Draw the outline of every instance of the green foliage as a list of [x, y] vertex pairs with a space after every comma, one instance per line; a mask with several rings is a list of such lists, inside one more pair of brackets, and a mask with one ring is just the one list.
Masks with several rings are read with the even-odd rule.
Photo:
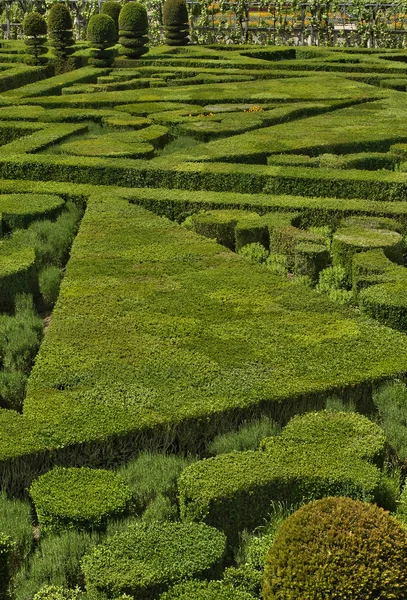
[[13, 564], [13, 557], [15, 550], [15, 543], [11, 537], [1, 532], [0, 535], [0, 600], [7, 600], [9, 584], [13, 569], [12, 562]]
[[47, 309], [52, 309], [58, 297], [61, 282], [63, 274], [60, 268], [56, 266], [48, 266], [41, 270], [39, 274], [39, 289]]
[[26, 14], [23, 24], [23, 28], [25, 39], [25, 43], [27, 47], [27, 53], [33, 57], [25, 62], [29, 64], [38, 65], [46, 61], [40, 59], [41, 55], [46, 54], [48, 50], [45, 45], [47, 30], [47, 25], [43, 16], [37, 12], [31, 12]]
[[83, 595], [78, 587], [74, 589], [68, 589], [61, 586], [47, 585], [42, 588], [34, 595], [33, 600], [79, 600]]
[[33, 482], [30, 489], [30, 494], [34, 503], [40, 527], [43, 532], [60, 532], [64, 530], [79, 527], [92, 530], [105, 528], [107, 519], [125, 513], [131, 498], [131, 493], [129, 488], [119, 476], [112, 472], [99, 469], [81, 468], [62, 468], [56, 467]]
[[48, 29], [50, 41], [54, 52], [57, 58], [64, 60], [74, 51], [73, 46], [74, 42], [72, 34], [72, 29], [73, 27], [71, 14], [67, 5], [59, 2], [52, 5], [48, 13]]
[[208, 446], [208, 453], [212, 455], [222, 454], [234, 451], [255, 450], [259, 447], [261, 440], [272, 435], [278, 435], [281, 430], [280, 426], [274, 421], [267, 417], [251, 422], [245, 422], [239, 426], [237, 431], [218, 435], [214, 439]]
[[113, 0], [108, 0], [102, 3], [101, 10], [101, 14], [105, 14], [109, 16], [113, 19], [115, 25], [116, 31], [116, 36], [115, 40], [119, 39], [118, 38], [118, 28], [119, 30], [118, 22], [119, 16], [122, 6], [120, 2]]
[[157, 523], [136, 523], [123, 533], [119, 533], [109, 538], [83, 559], [83, 569], [87, 590], [91, 594], [104, 593], [111, 596], [125, 592], [141, 598], [152, 598], [164, 591], [171, 585], [193, 577], [213, 576], [219, 573], [225, 548], [225, 539], [222, 533], [203, 524]]
[[0, 496], [0, 531], [4, 534], [8, 535], [13, 541], [14, 545], [14, 556], [13, 561], [15, 565], [21, 564], [28, 556], [32, 548], [33, 539], [31, 517], [31, 512], [29, 503], [24, 501], [13, 499], [8, 499], [3, 492]]
[[188, 36], [189, 32], [188, 19], [188, 13], [185, 0], [165, 0], [163, 10], [163, 20], [165, 40], [166, 44], [173, 46], [182, 46], [188, 44], [189, 41]]
[[101, 13], [92, 16], [89, 21], [87, 29], [87, 39], [94, 47], [102, 49], [107, 48], [115, 43], [116, 35], [116, 30], [113, 18], [107, 14]]
[[54, 590], [44, 590], [43, 588], [49, 586], [60, 586], [64, 588], [73, 588], [84, 583], [81, 571], [80, 562], [85, 553], [89, 552], [99, 541], [99, 536], [95, 533], [90, 534], [84, 531], [77, 531], [71, 530], [60, 534], [41, 537], [39, 545], [26, 563], [21, 566], [14, 579], [14, 594], [15, 600], [32, 600], [33, 596], [41, 591], [46, 597], [42, 600], [48, 599], [47, 593], [51, 595], [50, 600], [76, 600], [68, 595], [68, 598], [59, 598], [57, 594], [62, 592]]
[[197, 600], [253, 600], [253, 596], [247, 592], [239, 590], [229, 583], [221, 581], [212, 581], [208, 582], [196, 581], [190, 581], [190, 582], [179, 584], [175, 586], [168, 591], [160, 595], [160, 600], [189, 600], [193, 598]]
[[239, 251], [238, 249], [238, 254], [248, 259], [251, 263], [256, 264], [261, 264], [265, 262], [269, 255], [269, 251], [265, 249], [263, 245], [258, 242], [253, 243], [245, 245]]
[[337, 266], [331, 266], [324, 269], [319, 273], [319, 279], [316, 287], [316, 291], [321, 294], [326, 294], [332, 302], [339, 304], [349, 304], [352, 300], [353, 295], [352, 292], [346, 289], [347, 281], [345, 268], [337, 264]]
[[148, 19], [146, 9], [142, 3], [132, 1], [125, 4], [120, 12], [118, 21], [119, 35], [119, 42], [121, 46], [118, 52], [129, 58], [138, 58], [147, 53], [148, 49], [145, 45], [148, 40], [147, 34], [148, 32]]
[[391, 381], [382, 385], [374, 391], [373, 398], [374, 402], [378, 410], [381, 424], [386, 436], [387, 441], [396, 453], [400, 461], [404, 462], [407, 458], [407, 389], [404, 383], [400, 381]]
[[247, 529], [251, 530], [260, 525], [269, 511], [271, 501], [277, 500], [295, 504], [299, 502], [329, 495], [344, 495], [367, 500], [373, 499], [379, 482], [379, 470], [371, 463], [383, 461], [384, 434], [378, 426], [359, 414], [323, 411], [294, 417], [283, 430], [281, 435], [264, 439], [261, 446], [263, 451], [235, 452], [196, 462], [182, 472], [179, 481], [181, 516], [184, 520], [201, 520], [224, 531], [232, 545], [237, 542], [237, 532]]
[[387, 513], [376, 506], [345, 498], [325, 498], [302, 507], [284, 522], [267, 557], [263, 592], [265, 600], [280, 598], [308, 600], [319, 598], [351, 598], [363, 600], [380, 597], [404, 599], [407, 589], [407, 536], [405, 530]]

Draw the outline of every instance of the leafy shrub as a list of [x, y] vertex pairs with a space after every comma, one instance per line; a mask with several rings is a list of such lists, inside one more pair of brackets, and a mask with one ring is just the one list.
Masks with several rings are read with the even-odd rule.
[[73, 27], [71, 14], [67, 5], [60, 3], [56, 3], [51, 6], [48, 15], [48, 29], [50, 41], [56, 57], [65, 60], [74, 50], [73, 46], [74, 42], [72, 32]]
[[33, 600], [79, 600], [83, 594], [79, 588], [72, 589], [68, 589], [61, 586], [47, 585], [42, 588], [34, 595]]
[[13, 557], [15, 550], [15, 543], [10, 536], [0, 532], [0, 600], [5, 600], [9, 597], [7, 593], [13, 569]]
[[27, 14], [26, 15], [23, 22], [23, 28], [25, 39], [25, 43], [27, 47], [27, 52], [32, 58], [26, 61], [30, 64], [38, 65], [45, 61], [40, 58], [42, 54], [46, 54], [48, 50], [45, 44], [46, 43], [47, 25], [45, 19], [40, 13], [34, 11]]
[[29, 559], [17, 573], [14, 579], [14, 594], [15, 600], [31, 600], [36, 593], [44, 587], [51, 584], [65, 588], [74, 588], [83, 583], [80, 562], [83, 556], [99, 542], [98, 534], [71, 530], [60, 534], [41, 537], [38, 547]]
[[400, 461], [403, 462], [407, 459], [407, 386], [399, 380], [394, 382], [388, 382], [376, 389], [373, 395], [373, 400], [378, 410], [381, 425], [385, 433], [387, 442], [396, 453]]
[[0, 531], [5, 534], [11, 537], [15, 545], [14, 559], [14, 563], [18, 564], [24, 561], [28, 556], [31, 550], [33, 541], [31, 511], [29, 503], [20, 500], [7, 498], [3, 492], [0, 496]]
[[192, 597], [196, 600], [253, 600], [253, 596], [247, 592], [239, 590], [229, 583], [221, 581], [212, 581], [208, 582], [198, 581], [190, 581], [185, 583], [179, 584], [173, 587], [167, 592], [160, 595], [160, 600], [191, 600]]
[[68, 468], [56, 467], [38, 478], [31, 485], [30, 494], [35, 506], [40, 527], [43, 532], [57, 532], [78, 527], [89, 529], [104, 529], [108, 518], [123, 514], [126, 510], [131, 498], [130, 490], [124, 481], [115, 473], [101, 469], [81, 468]]
[[238, 254], [245, 257], [251, 262], [255, 264], [260, 264], [265, 262], [269, 255], [269, 251], [265, 249], [263, 245], [257, 242], [257, 243], [248, 244], [239, 249]]
[[89, 21], [87, 29], [87, 39], [90, 43], [92, 48], [94, 49], [88, 62], [91, 65], [99, 67], [108, 67], [113, 63], [114, 57], [114, 51], [108, 48], [114, 44], [117, 38], [117, 30], [113, 18], [107, 14], [102, 13], [98, 14], [92, 15]]
[[371, 598], [385, 598], [404, 599], [407, 592], [407, 534], [400, 524], [380, 507], [347, 498], [325, 498], [304, 506], [286, 520], [281, 527], [276, 539], [268, 554], [263, 591], [265, 600], [272, 600], [283, 597], [290, 600], [314, 600], [318, 598], [351, 598], [355, 600]]
[[183, 46], [189, 43], [188, 34], [189, 36], [188, 13], [185, 0], [165, 0], [163, 10], [163, 23], [164, 27], [165, 43], [171, 46]]
[[53, 307], [58, 297], [61, 282], [63, 274], [60, 268], [56, 266], [50, 266], [44, 268], [39, 274], [39, 284], [40, 292], [44, 300], [45, 305], [49, 309]]
[[171, 585], [190, 578], [212, 576], [219, 573], [225, 549], [225, 536], [215, 529], [202, 524], [162, 523], [137, 523], [124, 532], [110, 537], [82, 560], [87, 590], [91, 594], [103, 593], [111, 596], [125, 592], [144, 599], [150, 599], [164, 591]]
[[230, 432], [216, 436], [212, 442], [208, 445], [208, 454], [215, 455], [234, 451], [253, 450], [258, 449], [261, 440], [272, 435], [278, 435], [281, 430], [280, 426], [274, 421], [267, 417], [251, 422], [245, 422], [234, 432]]
[[[244, 592], [250, 595], [251, 598], [260, 598], [263, 580], [263, 571], [259, 571], [249, 564], [245, 564], [238, 567], [229, 567], [224, 572], [223, 579], [226, 583], [231, 584], [234, 588], [240, 592]], [[269, 545], [267, 549], [269, 549]]]
[[347, 304], [351, 303], [353, 296], [352, 292], [346, 289], [347, 281], [345, 270], [341, 265], [327, 267], [320, 272], [318, 283], [315, 289], [318, 293], [325, 294], [329, 297], [330, 300], [338, 304]]
[[119, 24], [118, 23], [119, 16], [122, 6], [119, 1], [112, 0], [108, 0], [102, 3], [101, 10], [101, 14], [105, 14], [109, 16], [113, 19], [115, 25], [116, 31], [115, 41], [117, 41], [118, 37]]
[[148, 21], [147, 12], [144, 6], [138, 2], [127, 2], [120, 11], [118, 23], [119, 25], [119, 42], [121, 46], [119, 52], [129, 58], [138, 58], [147, 53], [148, 49], [145, 45], [148, 40], [147, 34], [148, 32]]

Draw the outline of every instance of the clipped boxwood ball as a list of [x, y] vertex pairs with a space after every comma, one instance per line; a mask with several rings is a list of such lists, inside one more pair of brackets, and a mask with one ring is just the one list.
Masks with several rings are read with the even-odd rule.
[[106, 14], [94, 14], [89, 21], [87, 31], [87, 40], [91, 43], [106, 47], [115, 43], [116, 39], [116, 27], [112, 17]]
[[188, 13], [185, 0], [165, 0], [163, 11], [163, 23], [164, 27], [171, 26], [178, 26], [183, 25], [188, 23]]
[[176, 585], [160, 596], [159, 600], [247, 600], [254, 600], [253, 596], [247, 592], [239, 590], [229, 583], [222, 581], [203, 581], [193, 580], [188, 582]]
[[195, 577], [203, 578], [220, 575], [221, 564], [225, 550], [226, 540], [224, 534], [217, 530], [204, 524], [171, 522], [138, 522], [123, 532], [116, 534], [97, 547], [82, 560], [82, 567], [88, 593], [95, 596], [106, 594], [109, 598], [125, 592], [139, 599], [148, 599], [155, 598], [170, 586]]
[[124, 481], [115, 473], [107, 470], [87, 468], [70, 468], [56, 467], [38, 478], [31, 485], [30, 494], [35, 506], [38, 519], [42, 532], [60, 532], [67, 529], [77, 528], [96, 529], [103, 529], [108, 517], [121, 515], [125, 512], [132, 496], [130, 489]]
[[51, 6], [48, 15], [48, 28], [51, 33], [56, 31], [60, 31], [71, 30], [73, 26], [72, 19], [69, 9], [66, 5], [61, 3], [58, 3]]
[[25, 36], [34, 37], [45, 36], [47, 33], [47, 26], [46, 22], [44, 18], [40, 13], [36, 12], [31, 12], [26, 15], [23, 22], [23, 30]]
[[346, 498], [328, 497], [303, 506], [283, 523], [267, 556], [263, 590], [264, 600], [300, 600], [333, 599], [364, 600], [376, 598], [403, 600], [407, 597], [407, 533], [399, 523], [385, 511], [377, 506]]
[[124, 5], [119, 14], [119, 30], [130, 31], [128, 32], [139, 31], [143, 31], [148, 29], [148, 21], [147, 12], [144, 6], [137, 2], [129, 2]]

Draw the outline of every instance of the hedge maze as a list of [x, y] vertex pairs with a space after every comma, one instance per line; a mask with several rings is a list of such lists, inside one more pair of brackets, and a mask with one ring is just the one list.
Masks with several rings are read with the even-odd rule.
[[[404, 376], [407, 371], [407, 183], [406, 54], [396, 49], [163, 46], [147, 49], [145, 29], [133, 28], [131, 10], [119, 19], [119, 34], [128, 45], [109, 67], [99, 63], [113, 58], [94, 32], [94, 46], [67, 53], [73, 70], [57, 74], [52, 64], [24, 65], [24, 45], [13, 41], [0, 47], [0, 487], [0, 599], [55, 600], [138, 598], [169, 600], [248, 600], [262, 597], [264, 565], [270, 579], [263, 588], [266, 598], [340, 598], [320, 595], [310, 582], [308, 595], [284, 595], [291, 583], [273, 580], [275, 564], [284, 563], [284, 527], [278, 535], [276, 523], [303, 504], [329, 496], [345, 496], [358, 515], [360, 501], [375, 503], [406, 520], [402, 444], [395, 443], [405, 435]], [[185, 43], [187, 27], [182, 12], [168, 17], [167, 38]], [[377, 507], [382, 534], [407, 543], [402, 527]], [[383, 382], [398, 392], [393, 411], [383, 410]], [[348, 595], [352, 599], [380, 597], [380, 582], [370, 595]], [[394, 573], [402, 571], [405, 550], [399, 550]], [[402, 599], [407, 581], [389, 597]], [[267, 551], [277, 534], [276, 546], [266, 562]]]

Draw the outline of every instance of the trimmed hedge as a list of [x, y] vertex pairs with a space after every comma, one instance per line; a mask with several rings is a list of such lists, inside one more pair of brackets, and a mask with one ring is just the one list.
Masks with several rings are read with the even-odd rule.
[[126, 593], [148, 600], [156, 598], [170, 586], [186, 579], [212, 577], [221, 574], [223, 557], [225, 552], [225, 536], [215, 529], [203, 524], [161, 523], [138, 523], [129, 527], [125, 532], [116, 534], [97, 547], [83, 559], [82, 564], [87, 590], [90, 594], [105, 594], [109, 596]]
[[27, 53], [33, 57], [27, 60], [28, 64], [41, 65], [45, 60], [41, 59], [41, 55], [46, 54], [48, 50], [45, 44], [46, 40], [47, 26], [45, 19], [40, 13], [34, 11], [27, 14], [24, 19], [23, 28], [25, 39], [24, 41], [27, 47]]
[[355, 600], [365, 600], [369, 598], [391, 598], [403, 600], [407, 592], [407, 536], [405, 530], [397, 521], [381, 508], [347, 498], [325, 498], [302, 507], [283, 523], [267, 556], [263, 593], [265, 600], [275, 600], [282, 598], [293, 600], [314, 600], [318, 598], [351, 598]]
[[89, 21], [87, 29], [87, 39], [91, 46], [90, 59], [89, 57], [88, 64], [98, 67], [108, 67], [112, 65], [114, 60], [114, 50], [110, 48], [115, 42], [117, 38], [117, 32], [115, 23], [112, 17], [102, 12], [101, 14], [92, 15]]
[[116, 474], [107, 470], [84, 468], [64, 468], [56, 467], [33, 482], [30, 488], [30, 495], [34, 503], [40, 527], [43, 533], [53, 532], [58, 533], [66, 529], [78, 528], [93, 529], [104, 529], [108, 518], [124, 515], [132, 497], [131, 490], [123, 480]]
[[58, 59], [66, 60], [70, 54], [72, 54], [74, 50], [74, 42], [72, 30], [73, 28], [72, 18], [68, 6], [59, 2], [52, 5], [48, 13], [48, 29], [50, 41], [55, 55]]
[[24, 293], [37, 295], [39, 291], [38, 284], [38, 278], [35, 263], [35, 254], [33, 248], [19, 248], [7, 240], [2, 243], [0, 247], [0, 312], [13, 312], [16, 294]]
[[237, 542], [238, 532], [244, 529], [252, 530], [261, 524], [270, 509], [270, 501], [276, 500], [294, 504], [329, 495], [345, 495], [364, 500], [373, 500], [379, 481], [379, 470], [371, 462], [379, 461], [384, 449], [384, 434], [378, 426], [359, 414], [321, 412], [295, 417], [283, 431], [281, 437], [267, 438], [262, 445], [263, 451], [235, 452], [196, 462], [184, 470], [179, 480], [180, 505], [182, 519], [188, 521], [203, 521], [224, 531], [231, 545]]
[[15, 229], [28, 227], [34, 221], [40, 218], [55, 219], [61, 211], [65, 203], [61, 197], [55, 195], [37, 194], [4, 194], [0, 196], [0, 204], [1, 226], [3, 233], [7, 233]]
[[148, 20], [146, 8], [141, 3], [132, 1], [125, 4], [120, 12], [118, 21], [119, 35], [119, 45], [120, 43], [119, 53], [128, 58], [139, 58], [150, 51], [146, 45], [148, 38]]
[[105, 14], [111, 17], [114, 22], [116, 30], [115, 41], [119, 40], [118, 39], [118, 28], [119, 30], [118, 22], [119, 16], [122, 6], [119, 1], [113, 0], [108, 0], [102, 3], [101, 10], [101, 14]]
[[222, 581], [217, 581], [203, 582], [194, 580], [186, 583], [176, 585], [167, 592], [160, 595], [159, 600], [191, 600], [192, 597], [196, 600], [254, 600], [253, 596], [247, 592], [238, 590], [230, 584]]
[[188, 13], [185, 0], [165, 0], [163, 10], [163, 20], [165, 43], [171, 46], [182, 46], [187, 45], [189, 41], [188, 36], [189, 34]]

